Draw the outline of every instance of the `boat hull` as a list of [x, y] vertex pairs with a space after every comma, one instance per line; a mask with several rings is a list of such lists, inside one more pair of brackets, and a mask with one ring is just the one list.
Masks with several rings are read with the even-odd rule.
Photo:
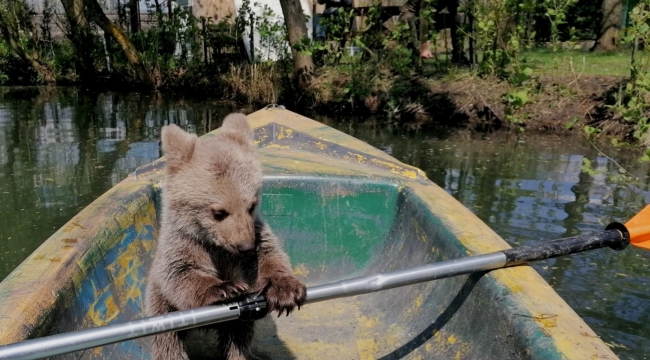
[[[506, 242], [445, 191], [428, 180], [422, 171], [404, 164], [365, 143], [287, 110], [264, 109], [248, 116], [254, 130], [265, 173], [261, 213], [281, 238], [297, 275], [309, 286], [361, 275], [394, 270], [510, 248]], [[613, 359], [617, 358], [584, 322], [530, 266], [517, 267], [448, 278], [365, 295], [310, 304], [286, 317], [269, 316], [257, 322], [254, 350], [259, 357], [269, 359], [321, 359], [325, 357], [345, 359]], [[0, 284], [0, 344], [114, 323], [142, 317], [144, 287], [149, 265], [155, 250], [160, 208], [162, 159], [139, 169], [88, 206], [53, 235]], [[56, 357], [63, 359], [149, 359], [150, 338], [146, 337]], [[192, 343], [192, 350], [209, 345], [210, 334], [200, 343]]]

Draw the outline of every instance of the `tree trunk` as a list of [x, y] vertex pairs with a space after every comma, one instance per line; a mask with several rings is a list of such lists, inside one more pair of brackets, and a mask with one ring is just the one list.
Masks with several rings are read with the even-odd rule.
[[132, 33], [136, 33], [140, 31], [139, 7], [139, 3], [138, 0], [130, 0], [129, 5], [130, 25], [131, 31]]
[[0, 7], [0, 31], [5, 39], [10, 48], [18, 57], [39, 74], [46, 83], [50, 84], [56, 81], [54, 70], [50, 67], [39, 60], [36, 52], [28, 51], [20, 46], [18, 38], [18, 29], [17, 20], [14, 16], [15, 9], [11, 9], [8, 7]]
[[93, 46], [93, 36], [83, 12], [83, 0], [61, 0], [70, 28], [70, 32], [67, 36], [73, 44], [76, 53], [75, 62], [81, 73], [81, 79], [85, 82], [93, 82], [96, 77], [96, 72], [93, 59], [91, 55], [91, 50]]
[[462, 34], [463, 33], [462, 29], [464, 20], [462, 15], [458, 14], [459, 0], [450, 0], [448, 3], [447, 8], [449, 12], [449, 25], [452, 44], [452, 63], [461, 64], [465, 64], [467, 61], [464, 56], [464, 40]]
[[311, 56], [303, 54], [294, 48], [301, 43], [303, 38], [307, 38], [308, 34], [306, 24], [306, 19], [299, 0], [280, 0], [281, 5], [286, 26], [290, 45], [292, 49], [292, 53], [294, 66], [294, 75], [298, 84], [299, 89], [303, 91], [308, 91], [311, 86], [312, 79], [314, 74], [314, 64]]
[[599, 36], [592, 50], [597, 51], [610, 51], [616, 49], [616, 37], [620, 29], [620, 25], [622, 13], [622, 0], [603, 0], [601, 5], [602, 15]]
[[168, 0], [167, 2], [168, 8], [168, 16], [169, 20], [172, 20], [173, 18], [173, 5], [172, 0]]
[[110, 21], [104, 13], [97, 0], [85, 0], [86, 4], [87, 17], [98, 25], [103, 31], [111, 36], [119, 45], [122, 49], [130, 64], [135, 72], [138, 79], [140, 81], [147, 86], [154, 87], [153, 82], [134, 45], [120, 27]]

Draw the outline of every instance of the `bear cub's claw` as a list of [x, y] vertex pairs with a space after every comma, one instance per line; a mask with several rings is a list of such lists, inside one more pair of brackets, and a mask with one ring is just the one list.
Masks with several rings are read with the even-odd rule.
[[260, 279], [258, 290], [258, 294], [262, 293], [265, 297], [268, 305], [269, 313], [277, 310], [279, 318], [284, 311], [287, 317], [297, 305], [299, 310], [306, 298], [306, 287], [297, 277], [289, 275], [285, 275], [269, 279]]
[[247, 284], [243, 282], [239, 281], [226, 281], [222, 283], [213, 287], [213, 295], [216, 299], [215, 300], [216, 303], [221, 303], [232, 300], [238, 297], [246, 292], [249, 288]]

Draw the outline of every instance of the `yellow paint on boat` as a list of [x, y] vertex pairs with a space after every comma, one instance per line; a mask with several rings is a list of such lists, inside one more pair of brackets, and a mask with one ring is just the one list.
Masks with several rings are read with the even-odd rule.
[[93, 322], [97, 326], [103, 326], [109, 323], [119, 315], [119, 310], [116, 305], [113, 296], [109, 296], [104, 300], [103, 304], [107, 310], [105, 313], [96, 310], [99, 304], [99, 295], [109, 290], [105, 288], [103, 289], [99, 289], [97, 295], [97, 301], [91, 304], [91, 309], [87, 315]]
[[377, 348], [375, 341], [368, 339], [357, 340], [357, 349], [359, 356], [360, 360], [374, 360], [373, 354], [376, 352]]
[[423, 297], [422, 295], [418, 295], [415, 300], [415, 306], [418, 308], [422, 306], [423, 301]]
[[294, 274], [300, 277], [305, 277], [309, 275], [309, 270], [306, 266], [302, 265], [300, 265], [294, 267]]

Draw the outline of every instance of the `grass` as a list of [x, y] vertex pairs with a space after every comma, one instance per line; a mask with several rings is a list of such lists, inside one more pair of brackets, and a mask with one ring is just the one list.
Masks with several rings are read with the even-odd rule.
[[565, 50], [555, 52], [545, 49], [537, 49], [528, 51], [522, 53], [521, 58], [524, 63], [529, 66], [538, 74], [561, 76], [569, 76], [572, 72], [579, 73], [586, 75], [618, 76], [625, 77], [630, 75], [630, 51], [620, 51], [608, 53], [595, 53], [580, 51]]
[[[559, 50], [555, 52], [549, 49], [534, 49], [536, 50], [523, 51], [520, 55], [522, 65], [526, 65], [533, 69], [536, 75], [544, 75], [560, 77], [569, 77], [573, 78], [574, 74], [580, 74], [588, 76], [607, 76], [626, 77], [630, 75], [630, 51], [622, 51], [603, 53], [595, 53], [576, 50]], [[445, 54], [438, 54], [438, 61], [433, 60], [424, 60], [424, 76], [445, 75], [442, 77], [454, 79], [454, 75], [469, 73], [467, 68], [451, 66], [450, 72]]]
[[226, 86], [224, 94], [231, 99], [238, 99], [249, 104], [268, 104], [277, 102], [279, 94], [281, 91], [280, 86], [282, 83], [282, 72], [277, 64], [243, 64], [231, 65], [229, 71], [221, 75], [221, 79]]

